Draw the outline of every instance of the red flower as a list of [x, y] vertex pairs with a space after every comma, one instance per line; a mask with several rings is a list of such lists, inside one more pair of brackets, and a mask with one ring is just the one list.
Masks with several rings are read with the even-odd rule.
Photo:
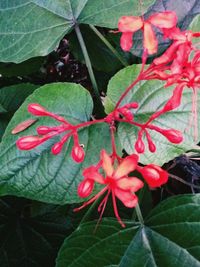
[[98, 208], [98, 211], [101, 212], [100, 218], [101, 218], [106, 206], [107, 201], [110, 194], [112, 194], [112, 197], [114, 212], [117, 219], [122, 226], [125, 227], [124, 223], [121, 220], [118, 213], [116, 201], [116, 197], [127, 207], [132, 208], [136, 206], [138, 202], [138, 198], [134, 193], [143, 187], [143, 182], [135, 177], [128, 177], [127, 175], [131, 172], [136, 169], [137, 164], [138, 160], [138, 155], [133, 155], [129, 156], [122, 160], [114, 171], [112, 159], [105, 150], [101, 150], [101, 159], [102, 167], [106, 176], [104, 177], [97, 171], [97, 167], [93, 166], [86, 168], [83, 172], [84, 180], [79, 184], [78, 189], [78, 193], [80, 197], [88, 197], [92, 193], [94, 186], [94, 182], [104, 185], [104, 188], [95, 196], [74, 211], [79, 210], [90, 204], [106, 192], [107, 193]]
[[175, 13], [174, 12], [166, 11], [167, 12], [163, 12], [155, 14], [151, 16], [145, 21], [142, 17], [130, 16], [124, 16], [119, 19], [118, 26], [119, 31], [123, 33], [122, 34], [120, 41], [121, 48], [125, 51], [130, 51], [131, 47], [132, 47], [133, 43], [132, 39], [135, 32], [141, 29], [144, 33], [144, 42], [143, 40], [144, 49], [148, 51], [146, 52], [151, 55], [157, 52], [158, 42], [154, 33], [152, 25], [157, 27], [162, 30], [163, 29], [170, 29], [175, 27], [177, 22], [177, 18]]
[[170, 69], [172, 74], [181, 74], [185, 63], [187, 63], [189, 55], [193, 49], [192, 42], [193, 33], [190, 31], [185, 31], [181, 32], [179, 28], [174, 28], [173, 30], [167, 31], [169, 30], [164, 30], [164, 32], [165, 36], [173, 40], [175, 40], [174, 41], [170, 47], [159, 57], [155, 59], [154, 59], [153, 63], [156, 65], [160, 65], [167, 64], [171, 62]]
[[154, 164], [150, 164], [140, 169], [139, 170], [143, 176], [148, 185], [152, 188], [158, 187], [166, 183], [167, 183], [168, 179], [168, 173], [160, 167]]

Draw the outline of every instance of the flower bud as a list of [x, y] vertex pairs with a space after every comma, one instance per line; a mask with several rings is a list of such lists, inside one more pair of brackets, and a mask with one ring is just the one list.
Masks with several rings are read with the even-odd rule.
[[126, 108], [122, 108], [118, 110], [120, 111], [119, 112], [129, 121], [132, 121], [133, 119], [133, 115], [130, 110], [129, 110]]
[[170, 130], [161, 130], [160, 133], [166, 137], [171, 143], [178, 144], [182, 142], [183, 140], [183, 136], [181, 132], [177, 130], [173, 129], [168, 129]]
[[37, 132], [39, 135], [43, 135], [47, 134], [53, 130], [49, 127], [47, 126], [40, 126], [37, 128]]
[[145, 149], [145, 145], [142, 139], [143, 132], [141, 129], [138, 134], [138, 138], [135, 144], [135, 150], [139, 153], [144, 153]]
[[131, 109], [135, 109], [139, 107], [137, 106], [139, 106], [137, 102], [131, 102], [133, 103], [129, 103], [124, 106], [126, 108]]
[[85, 154], [84, 149], [79, 145], [74, 145], [76, 146], [73, 146], [72, 150], [71, 155], [74, 161], [78, 162], [76, 163], [80, 163], [84, 160]]
[[51, 149], [52, 153], [52, 154], [56, 155], [60, 153], [62, 149], [63, 145], [63, 143], [62, 142], [58, 142], [54, 144]]
[[20, 123], [13, 129], [11, 133], [14, 134], [16, 134], [25, 130], [30, 126], [36, 122], [38, 120], [36, 119], [29, 119]]
[[89, 179], [86, 179], [82, 181], [78, 186], [78, 194], [81, 198], [85, 198], [89, 196], [91, 193], [94, 187], [94, 181]]
[[149, 142], [151, 141], [148, 142], [148, 147], [150, 152], [153, 153], [156, 151], [156, 147], [154, 143], [152, 142], [154, 141]]
[[29, 104], [28, 107], [28, 112], [29, 112], [34, 115], [39, 116], [49, 116], [49, 112], [46, 110], [40, 105], [36, 103], [31, 103], [33, 104]]
[[17, 147], [21, 150], [29, 150], [36, 147], [37, 146], [43, 142], [43, 140], [38, 136], [24, 136], [26, 137], [22, 137], [18, 139], [16, 143]]
[[168, 173], [160, 167], [154, 164], [150, 164], [146, 166], [140, 171], [148, 185], [152, 188], [158, 187], [166, 183], [167, 183], [168, 179]]

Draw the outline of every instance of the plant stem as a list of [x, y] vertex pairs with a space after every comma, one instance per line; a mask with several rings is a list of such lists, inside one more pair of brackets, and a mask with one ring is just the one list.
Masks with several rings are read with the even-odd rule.
[[143, 225], [144, 225], [144, 221], [141, 211], [139, 204], [137, 204], [137, 207], [136, 205], [135, 209], [139, 222]]
[[102, 114], [104, 114], [104, 109], [99, 92], [97, 84], [92, 67], [91, 63], [86, 46], [82, 35], [78, 24], [76, 24], [75, 29], [76, 34], [83, 54], [88, 71], [91, 81], [93, 87], [94, 93], [96, 97], [98, 107], [98, 111]]
[[110, 50], [122, 64], [123, 66], [127, 67], [129, 64], [127, 62], [121, 55], [110, 43], [101, 33], [101, 32], [96, 29], [97, 28], [92, 25], [89, 25], [90, 27], [94, 32], [101, 40]]

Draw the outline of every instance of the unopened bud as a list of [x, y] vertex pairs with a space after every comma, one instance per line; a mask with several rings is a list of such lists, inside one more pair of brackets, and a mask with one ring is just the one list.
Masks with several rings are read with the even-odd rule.
[[91, 193], [94, 187], [94, 181], [90, 179], [86, 179], [82, 181], [78, 186], [78, 194], [81, 198], [85, 198], [89, 196]]
[[126, 108], [122, 108], [118, 110], [120, 111], [119, 112], [129, 121], [132, 121], [133, 119], [133, 115], [130, 110], [129, 110]]
[[84, 149], [79, 145], [75, 145], [77, 146], [73, 146], [72, 150], [71, 155], [75, 162], [76, 161], [77, 163], [81, 163], [84, 159], [85, 155]]
[[29, 150], [36, 147], [37, 146], [43, 142], [43, 141], [40, 137], [36, 136], [24, 136], [26, 137], [22, 137], [18, 139], [16, 143], [17, 147], [21, 150]]
[[57, 143], [55, 143], [52, 147], [51, 149], [52, 153], [52, 154], [56, 155], [60, 153], [62, 149], [63, 145], [63, 143], [59, 142]]
[[22, 122], [15, 127], [12, 131], [11, 133], [14, 134], [16, 134], [25, 130], [30, 126], [36, 122], [38, 120], [36, 119], [29, 119], [27, 120], [23, 122]]
[[181, 132], [177, 130], [173, 129], [168, 129], [170, 130], [163, 130], [159, 132], [166, 137], [171, 143], [178, 144], [182, 142], [183, 140], [183, 136]]
[[139, 153], [144, 153], [145, 149], [145, 145], [143, 141], [141, 140], [143, 139], [138, 139], [135, 144], [135, 150]]
[[28, 107], [28, 112], [29, 112], [34, 115], [39, 116], [49, 116], [49, 112], [44, 108], [40, 105], [36, 103], [31, 103], [33, 104], [29, 104]]
[[146, 181], [151, 188], [159, 187], [160, 186], [166, 183], [167, 183], [168, 179], [168, 173], [160, 167], [154, 164], [150, 164], [146, 166], [140, 171]]
[[37, 128], [37, 132], [39, 135], [43, 135], [47, 134], [53, 130], [49, 127], [47, 126], [40, 126]]

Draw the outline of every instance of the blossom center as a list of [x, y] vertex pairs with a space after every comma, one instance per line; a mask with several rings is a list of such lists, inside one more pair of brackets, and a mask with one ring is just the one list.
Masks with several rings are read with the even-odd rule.
[[116, 187], [116, 183], [115, 179], [112, 178], [114, 177], [107, 176], [105, 179], [105, 183], [109, 185], [108, 186], [111, 188], [109, 189], [114, 189], [112, 188]]

